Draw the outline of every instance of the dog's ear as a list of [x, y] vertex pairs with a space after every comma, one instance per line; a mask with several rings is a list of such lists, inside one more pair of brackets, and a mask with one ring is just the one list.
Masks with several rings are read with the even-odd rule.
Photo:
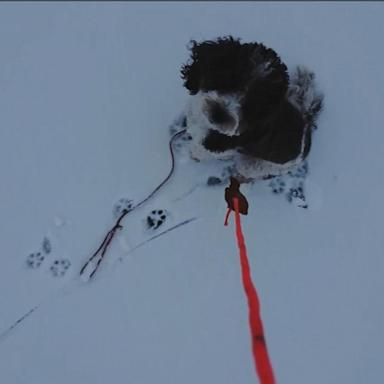
[[200, 90], [213, 90], [225, 92], [230, 92], [240, 88], [243, 83], [246, 72], [239, 57], [242, 50], [240, 40], [236, 39], [231, 36], [227, 36], [212, 40], [204, 41], [200, 43], [192, 40], [189, 45], [189, 49], [191, 53], [189, 62], [182, 67], [181, 72], [181, 76], [184, 81], [184, 86], [189, 90], [191, 94], [195, 94]]
[[181, 76], [184, 81], [184, 86], [189, 90], [191, 94], [196, 94], [199, 89], [200, 78], [199, 59], [198, 61], [199, 53], [199, 45], [195, 40], [191, 40], [189, 44], [188, 49], [190, 50], [191, 54], [189, 62], [182, 66], [181, 72]]
[[286, 65], [281, 60], [279, 56], [271, 49], [267, 48], [262, 44], [257, 44], [251, 58], [253, 68], [253, 78], [247, 88], [245, 96], [242, 105], [242, 115], [245, 120], [252, 121], [263, 119], [272, 112], [275, 108], [285, 97], [289, 83], [289, 78]]

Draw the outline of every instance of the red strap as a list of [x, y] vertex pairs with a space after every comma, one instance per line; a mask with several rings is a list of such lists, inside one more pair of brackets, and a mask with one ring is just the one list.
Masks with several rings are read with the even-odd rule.
[[[251, 275], [244, 238], [241, 225], [239, 209], [239, 203], [238, 198], [234, 197], [235, 217], [237, 241], [240, 253], [241, 270], [244, 289], [247, 297], [249, 310], [249, 321], [252, 340], [252, 347], [256, 370], [261, 384], [274, 384], [275, 382], [272, 366], [269, 359], [260, 312], [260, 304], [256, 289], [252, 282]], [[229, 212], [227, 212], [226, 221], [228, 220]]]

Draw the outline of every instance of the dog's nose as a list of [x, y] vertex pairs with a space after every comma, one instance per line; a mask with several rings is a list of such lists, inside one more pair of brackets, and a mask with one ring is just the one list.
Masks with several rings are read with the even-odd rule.
[[227, 123], [232, 119], [233, 119], [229, 112], [227, 110], [224, 105], [216, 101], [211, 100], [207, 100], [206, 102], [207, 106], [207, 111], [208, 117], [211, 123], [218, 124], [223, 124]]
[[215, 125], [218, 130], [224, 133], [231, 131], [236, 127], [236, 121], [227, 109], [222, 103], [212, 100], [206, 100], [206, 113], [207, 117], [211, 124]]

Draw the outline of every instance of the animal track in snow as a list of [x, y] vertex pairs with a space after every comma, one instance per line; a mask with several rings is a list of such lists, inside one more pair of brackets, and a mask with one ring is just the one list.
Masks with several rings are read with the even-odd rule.
[[306, 161], [295, 168], [291, 170], [284, 176], [279, 176], [269, 179], [268, 186], [273, 193], [279, 195], [279, 194], [284, 195], [287, 201], [297, 206], [298, 207], [306, 209], [308, 206], [305, 195], [305, 179], [308, 173], [308, 165]]
[[159, 228], [167, 220], [169, 215], [167, 211], [162, 209], [158, 210], [152, 210], [150, 214], [147, 216], [146, 221], [146, 225], [148, 230], [155, 230]]
[[[38, 250], [29, 253], [26, 258], [25, 262], [28, 268], [35, 270], [42, 267], [43, 264], [47, 264], [46, 268], [42, 268], [46, 271], [48, 270], [53, 276], [64, 276], [71, 264], [70, 260], [65, 257], [62, 257], [63, 251], [61, 248], [62, 229], [66, 223], [61, 218], [59, 223], [58, 218], [54, 218], [54, 222], [56, 229], [51, 227], [41, 241]], [[57, 228], [59, 228], [60, 232], [56, 232]], [[52, 258], [54, 255], [54, 260], [52, 263]]]
[[113, 213], [114, 217], [118, 218], [123, 212], [124, 211], [129, 211], [132, 209], [133, 205], [133, 200], [128, 198], [120, 198], [115, 204], [113, 208]]
[[308, 208], [308, 203], [307, 205], [306, 200], [304, 192], [304, 186], [303, 181], [300, 181], [297, 185], [290, 188], [286, 195], [287, 200], [291, 203], [295, 203], [298, 207], [304, 208]]
[[270, 181], [269, 186], [274, 194], [280, 194], [284, 192], [286, 187], [286, 183], [285, 182], [282, 178], [278, 177], [275, 178], [271, 180], [273, 181]]
[[66, 273], [69, 268], [70, 268], [71, 264], [70, 260], [65, 258], [63, 259], [59, 259], [54, 261], [50, 268], [50, 270], [51, 274], [55, 277], [63, 277]]
[[289, 176], [297, 178], [301, 178], [303, 179], [307, 176], [308, 172], [308, 163], [305, 161], [297, 167], [290, 171], [288, 173]]
[[44, 237], [42, 244], [42, 251], [47, 255], [51, 253], [52, 249], [52, 245], [50, 239], [48, 237]]
[[26, 263], [29, 268], [34, 269], [39, 268], [43, 262], [45, 258], [45, 256], [40, 251], [38, 252], [33, 252], [29, 254], [26, 260]]
[[49, 237], [45, 236], [41, 244], [40, 250], [35, 252], [32, 252], [27, 256], [26, 261], [27, 266], [32, 269], [36, 269], [39, 268], [44, 261], [47, 255], [49, 255], [52, 251], [52, 245], [50, 240]]

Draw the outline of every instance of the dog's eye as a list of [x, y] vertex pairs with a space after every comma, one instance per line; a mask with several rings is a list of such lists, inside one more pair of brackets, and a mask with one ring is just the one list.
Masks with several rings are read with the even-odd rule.
[[231, 123], [233, 121], [233, 117], [231, 115], [227, 110], [224, 105], [221, 104], [215, 101], [209, 100], [206, 101], [207, 105], [207, 116], [210, 122], [213, 124], [223, 125]]

